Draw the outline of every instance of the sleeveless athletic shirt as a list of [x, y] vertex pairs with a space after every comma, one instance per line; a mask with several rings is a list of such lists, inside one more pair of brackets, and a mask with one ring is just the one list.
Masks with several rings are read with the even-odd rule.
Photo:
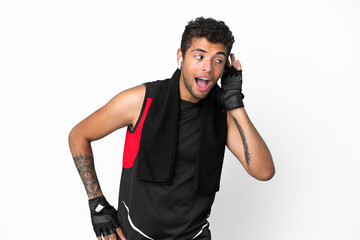
[[[123, 169], [121, 179], [118, 212], [118, 219], [126, 238], [130, 240], [140, 240], [149, 239], [162, 240], [211, 239], [210, 235], [209, 224], [207, 220], [215, 197], [215, 193], [205, 194], [194, 191], [194, 184], [197, 150], [198, 152], [199, 131], [201, 124], [201, 107], [202, 101], [195, 103], [180, 100], [179, 130], [177, 152], [177, 156], [175, 162], [173, 181], [170, 185], [138, 180], [136, 176], [137, 162], [136, 156], [133, 156], [134, 162], [123, 162]], [[136, 146], [139, 146], [139, 137], [147, 110], [151, 103], [151, 99], [148, 98], [144, 106], [138, 123], [133, 131], [128, 128], [125, 144], [125, 151], [129, 154], [136, 155], [137, 151]]]

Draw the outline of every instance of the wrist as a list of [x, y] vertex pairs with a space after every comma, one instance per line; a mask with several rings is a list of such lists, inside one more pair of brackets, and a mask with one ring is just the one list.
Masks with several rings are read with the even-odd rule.
[[244, 106], [243, 99], [243, 95], [240, 91], [236, 90], [231, 91], [233, 92], [228, 92], [228, 95], [231, 95], [227, 97], [225, 93], [225, 99], [223, 100], [223, 104], [226, 110], [229, 111], [234, 110], [232, 109], [243, 108]]
[[87, 196], [88, 194], [88, 198], [89, 200], [94, 199], [100, 197], [104, 197], [102, 193], [103, 192], [98, 192], [95, 194], [89, 194], [88, 192]]
[[98, 197], [91, 199], [88, 200], [89, 205], [91, 213], [92, 214], [99, 213], [103, 208], [108, 207], [112, 207], [103, 196], [102, 197]]
[[244, 107], [235, 108], [233, 109], [228, 111], [229, 113], [232, 117], [236, 117], [240, 116], [244, 114], [246, 114], [245, 107], [243, 106]]

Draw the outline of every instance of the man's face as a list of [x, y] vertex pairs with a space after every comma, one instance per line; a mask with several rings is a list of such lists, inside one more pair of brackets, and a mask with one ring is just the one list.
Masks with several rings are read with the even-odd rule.
[[[205, 38], [193, 38], [191, 47], [187, 50], [183, 59], [179, 86], [180, 88], [180, 97], [181, 99], [193, 102], [197, 102], [201, 99], [204, 99], [217, 82], [223, 72], [226, 61], [226, 47], [221, 43], [211, 43]], [[178, 59], [183, 55], [179, 49], [178, 54]]]

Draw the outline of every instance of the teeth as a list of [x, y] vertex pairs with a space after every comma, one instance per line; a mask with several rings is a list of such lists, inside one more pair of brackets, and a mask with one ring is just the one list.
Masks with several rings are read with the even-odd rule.
[[200, 78], [197, 79], [206, 80], [204, 81], [209, 81], [209, 79], [205, 78], [198, 77]]

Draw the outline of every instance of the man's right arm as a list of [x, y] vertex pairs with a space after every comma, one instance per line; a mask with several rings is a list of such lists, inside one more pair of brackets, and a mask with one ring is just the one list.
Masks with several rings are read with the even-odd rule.
[[117, 95], [104, 106], [89, 116], [74, 127], [69, 134], [69, 145], [74, 161], [87, 192], [89, 199], [100, 196], [102, 196], [101, 190], [97, 180], [93, 162], [93, 155], [91, 147], [91, 142], [102, 138], [116, 130], [126, 126], [135, 126], [135, 125], [140, 114], [145, 95], [145, 85], [141, 85], [122, 92]]
[[89, 199], [92, 199], [103, 196], [95, 171], [91, 142], [102, 138], [116, 130], [126, 126], [134, 127], [136, 123], [141, 111], [145, 95], [145, 85], [141, 85], [122, 92], [117, 95], [104, 106], [76, 125], [71, 131], [69, 135], [69, 145], [77, 169], [85, 187]]

